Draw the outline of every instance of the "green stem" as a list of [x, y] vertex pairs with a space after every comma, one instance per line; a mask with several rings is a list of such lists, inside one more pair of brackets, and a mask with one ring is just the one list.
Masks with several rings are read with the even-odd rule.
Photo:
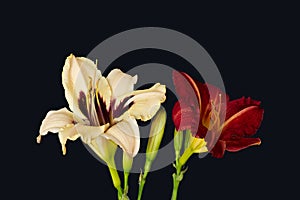
[[139, 183], [139, 187], [138, 196], [137, 200], [141, 200], [142, 195], [145, 182], [146, 182], [146, 178], [148, 173], [146, 171], [141, 177], [141, 179]]
[[182, 167], [187, 161], [193, 153], [192, 149], [189, 147], [187, 147], [181, 157], [179, 159], [176, 155], [176, 159], [177, 158], [175, 163], [176, 173], [174, 173], [172, 177], [173, 177], [173, 189], [172, 196], [171, 200], [176, 200], [177, 198], [178, 191], [179, 185], [183, 178], [184, 174], [186, 170], [186, 169], [182, 171]]
[[174, 176], [176, 174], [173, 174], [173, 188], [172, 196], [171, 200], [176, 200], [177, 198], [178, 189], [180, 181], [176, 181], [176, 176]]
[[121, 183], [118, 172], [117, 171], [114, 163], [113, 163], [108, 166], [112, 179], [114, 187], [117, 189], [118, 193], [118, 199], [121, 200], [122, 198], [123, 192], [121, 187]]
[[146, 160], [144, 168], [144, 173], [141, 173], [139, 183], [139, 187], [138, 196], [137, 200], [141, 200], [142, 195], [145, 182], [146, 182], [146, 178], [151, 167], [152, 161], [148, 160]]
[[127, 195], [129, 187], [128, 186], [128, 178], [130, 173], [131, 167], [132, 169], [133, 158], [130, 156], [125, 152], [123, 152], [123, 162], [124, 178], [124, 188], [123, 195], [124, 199], [128, 199]]
[[182, 167], [178, 161], [176, 164], [176, 175], [174, 172], [173, 177], [173, 189], [172, 196], [171, 200], [176, 200], [177, 198], [178, 190], [180, 182], [183, 178], [183, 172], [181, 170]]
[[129, 173], [128, 172], [124, 172], [124, 194], [128, 195], [127, 194], [128, 190], [128, 181]]

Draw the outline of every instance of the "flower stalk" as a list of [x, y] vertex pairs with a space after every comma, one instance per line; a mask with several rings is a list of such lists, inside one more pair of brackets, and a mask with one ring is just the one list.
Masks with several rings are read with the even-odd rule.
[[184, 171], [181, 171], [182, 166], [181, 166], [179, 162], [177, 162], [175, 167], [176, 169], [176, 173], [173, 173], [172, 178], [173, 176], [173, 189], [172, 196], [171, 200], [176, 200], [177, 198], [178, 191], [179, 185], [181, 181], [183, 178]]
[[[176, 170], [176, 173], [173, 173], [172, 178], [173, 176], [173, 185], [172, 200], [176, 200], [177, 198], [178, 189], [181, 181], [182, 181], [184, 174], [187, 170], [187, 168], [183, 170], [182, 169], [182, 168], [186, 163], [191, 156], [195, 153], [198, 153], [207, 152], [206, 143], [204, 139], [193, 137], [190, 130], [186, 130], [185, 133], [185, 139], [184, 143], [183, 142], [183, 131], [177, 131], [175, 128], [174, 133], [174, 140], [175, 158], [176, 158], [174, 166]], [[180, 157], [180, 152], [183, 144], [184, 144], [184, 152]]]
[[183, 177], [183, 173], [181, 171], [182, 166], [179, 161], [183, 142], [183, 132], [181, 131], [177, 131], [175, 128], [174, 133], [174, 141], [175, 159], [175, 164], [173, 165], [176, 169], [176, 173], [173, 173], [172, 178], [173, 176], [173, 185], [172, 200], [176, 200], [180, 181], [181, 181]]
[[110, 162], [112, 163], [108, 164], [109, 171], [113, 182], [114, 187], [117, 189], [118, 197], [119, 200], [121, 200], [123, 195], [123, 191], [121, 187], [121, 183], [118, 172], [116, 169], [115, 163], [114, 162]]
[[146, 178], [150, 170], [150, 167], [151, 165], [149, 161], [146, 161], [144, 168], [144, 173], [141, 172], [139, 179], [139, 185], [138, 198], [136, 199], [141, 200], [142, 195], [144, 186], [146, 181]]
[[132, 168], [133, 158], [129, 155], [127, 153], [123, 152], [123, 162], [124, 178], [124, 188], [123, 195], [124, 197], [127, 196], [128, 190], [129, 189], [128, 184], [128, 180], [131, 168]]
[[151, 124], [150, 132], [146, 151], [146, 159], [144, 169], [144, 173], [141, 172], [139, 179], [139, 183], [138, 200], [140, 200], [142, 196], [143, 190], [146, 180], [146, 178], [151, 168], [151, 166], [157, 155], [162, 139], [164, 132], [166, 121], [166, 113], [165, 108], [161, 107], [155, 116], [153, 121]]

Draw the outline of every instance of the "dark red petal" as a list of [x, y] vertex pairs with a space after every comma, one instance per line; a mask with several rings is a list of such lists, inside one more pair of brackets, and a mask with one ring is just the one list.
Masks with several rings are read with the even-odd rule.
[[200, 94], [198, 89], [193, 79], [188, 75], [182, 72], [179, 72], [174, 70], [173, 73], [173, 82], [179, 99], [183, 100], [188, 104], [195, 105], [197, 104], [198, 106], [200, 99]]
[[238, 112], [244, 109], [245, 108], [252, 106], [260, 106], [260, 103], [262, 102], [254, 100], [249, 97], [247, 98], [243, 97], [229, 102], [227, 105], [226, 116], [226, 120]]
[[246, 148], [255, 145], [260, 145], [261, 143], [261, 142], [260, 138], [239, 138], [241, 139], [237, 140], [226, 141], [226, 150], [231, 152], [235, 152]]
[[210, 104], [210, 95], [209, 90], [206, 84], [201, 83], [197, 81], [196, 82], [197, 86], [199, 90], [201, 97], [201, 103], [202, 111], [203, 113]]
[[211, 153], [213, 157], [218, 158], [222, 158], [224, 155], [226, 147], [226, 145], [225, 141], [219, 140], [215, 145], [213, 148], [210, 152]]
[[198, 129], [199, 120], [200, 116], [199, 109], [192, 106], [188, 105], [183, 101], [179, 100], [181, 101], [176, 102], [173, 108], [172, 112], [172, 116], [173, 120], [176, 130], [180, 130], [180, 131], [189, 129], [190, 130], [192, 131], [193, 135], [195, 135]]
[[263, 109], [258, 107], [259, 106], [250, 106], [240, 111], [234, 115], [226, 121], [225, 121], [221, 136], [221, 139], [226, 141], [231, 140], [236, 138], [247, 137], [254, 135], [260, 126], [261, 122], [263, 118], [263, 114], [264, 110]]
[[173, 123], [174, 123], [176, 130], [179, 130], [181, 119], [181, 109], [179, 101], [177, 101], [173, 107], [172, 114]]

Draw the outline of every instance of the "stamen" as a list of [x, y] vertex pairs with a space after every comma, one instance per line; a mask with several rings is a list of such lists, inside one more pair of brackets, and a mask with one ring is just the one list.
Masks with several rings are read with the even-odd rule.
[[86, 96], [87, 100], [87, 105], [89, 116], [90, 121], [92, 125], [96, 125], [96, 126], [100, 125], [95, 108], [94, 102], [95, 96], [95, 92], [93, 86], [92, 80], [93, 80], [90, 76], [89, 79], [88, 92]]
[[91, 107], [91, 115], [93, 119], [95, 125], [99, 126], [100, 124], [99, 119], [97, 115], [97, 112], [95, 106], [95, 91], [93, 90], [90, 95], [92, 96]]
[[216, 118], [217, 118], [216, 114], [215, 110], [216, 112], [215, 106], [213, 100], [210, 100], [211, 106], [211, 117], [210, 115], [211, 123], [211, 124], [209, 128], [211, 131], [212, 129], [216, 123]]
[[[211, 108], [212, 106], [211, 111], [211, 123], [212, 123], [210, 127], [210, 131], [211, 130], [214, 128], [218, 128], [220, 124], [220, 115], [219, 117], [221, 110], [221, 100], [218, 105], [218, 108], [216, 108], [216, 104], [215, 106], [216, 100], [214, 101], [211, 100]], [[219, 93], [219, 98], [221, 98], [221, 96]]]
[[97, 86], [96, 88], [96, 100], [98, 107], [99, 111], [98, 109], [98, 117], [101, 123], [102, 122], [104, 124], [106, 123], [103, 113], [101, 106], [101, 105], [99, 97], [99, 90]]
[[220, 115], [221, 109], [222, 96], [223, 95], [219, 94], [219, 99], [218, 112]]
[[90, 113], [91, 109], [91, 100], [90, 91], [92, 86], [91, 83], [91, 77], [89, 77], [88, 92], [87, 90], [86, 99], [86, 103], [87, 105], [86, 106], [88, 111], [89, 117], [90, 119], [91, 117], [90, 115], [91, 111]]
[[218, 112], [217, 111], [218, 114], [217, 127], [220, 127], [220, 118], [221, 110], [222, 106], [221, 108], [222, 104], [221, 101], [222, 103], [222, 96], [220, 92], [219, 96], [219, 99]]

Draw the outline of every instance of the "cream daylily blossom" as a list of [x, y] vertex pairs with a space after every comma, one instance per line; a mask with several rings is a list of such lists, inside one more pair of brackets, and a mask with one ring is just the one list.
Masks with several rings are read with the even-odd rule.
[[103, 159], [106, 155], [112, 140], [112, 142], [118, 145], [129, 155], [133, 157], [137, 154], [140, 146], [139, 128], [136, 119], [140, 119], [145, 122], [150, 119], [155, 115], [159, 108], [161, 103], [165, 101], [166, 97], [165, 94], [166, 90], [165, 86], [158, 83], [146, 90], [133, 90], [134, 85], [137, 81], [137, 76], [132, 76], [125, 73], [118, 69], [113, 69], [106, 78], [102, 76], [95, 63], [87, 58], [81, 57], [76, 57], [71, 54], [66, 60], [63, 68], [62, 79], [66, 97], [71, 111], [65, 108], [54, 111], [49, 111], [42, 122], [37, 142], [40, 143], [41, 137], [45, 135], [49, 132], [58, 133], [59, 140], [61, 144], [63, 154], [66, 154], [66, 144], [67, 140], [75, 140], [80, 137], [84, 143], [88, 144], [95, 153]]

